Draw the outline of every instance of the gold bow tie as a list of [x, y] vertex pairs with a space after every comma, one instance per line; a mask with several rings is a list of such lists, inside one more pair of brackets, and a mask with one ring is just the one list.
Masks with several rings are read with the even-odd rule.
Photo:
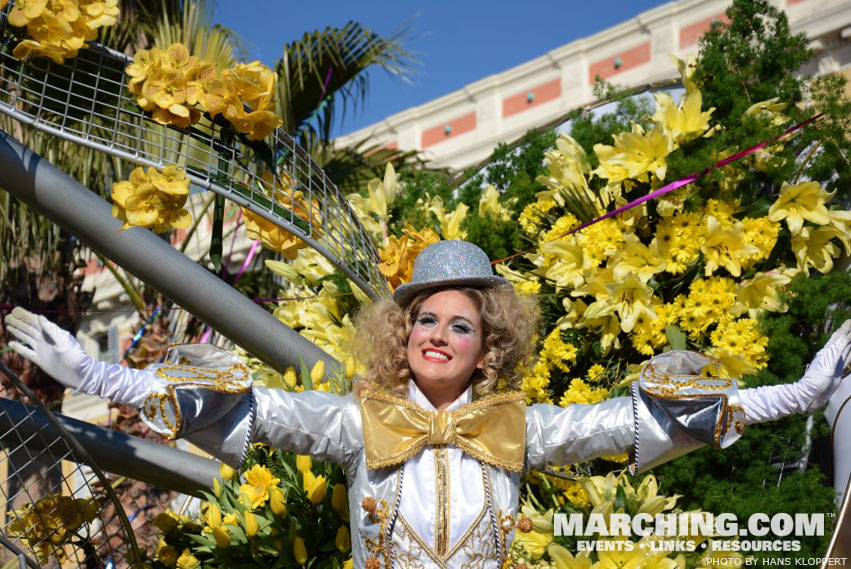
[[501, 393], [485, 397], [454, 411], [430, 412], [407, 400], [380, 393], [366, 392], [361, 402], [361, 409], [367, 466], [371, 469], [399, 464], [419, 453], [427, 445], [454, 445], [474, 458], [497, 467], [520, 472], [523, 466], [525, 451], [525, 395], [520, 392]]

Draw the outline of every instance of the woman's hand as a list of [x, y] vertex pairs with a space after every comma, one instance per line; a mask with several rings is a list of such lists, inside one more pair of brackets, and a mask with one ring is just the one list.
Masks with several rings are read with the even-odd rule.
[[843, 372], [848, 365], [851, 348], [851, 320], [847, 320], [831, 337], [809, 365], [803, 377], [798, 381], [792, 384], [760, 387], [755, 389], [745, 389], [740, 391], [741, 402], [750, 423], [757, 423], [781, 418], [792, 414], [810, 411], [824, 405], [840, 383]]
[[10, 333], [19, 341], [8, 344], [11, 349], [37, 365], [60, 383], [84, 393], [99, 395], [121, 404], [140, 407], [152, 390], [153, 376], [150, 372], [98, 361], [87, 355], [73, 336], [42, 316], [37, 316], [20, 307], [15, 307], [5, 320]]
[[48, 320], [43, 316], [38, 316], [20, 307], [15, 307], [6, 319], [8, 330], [19, 341], [8, 344], [11, 349], [37, 365], [56, 380], [68, 387], [77, 388], [81, 384], [80, 370], [88, 356], [73, 336]]

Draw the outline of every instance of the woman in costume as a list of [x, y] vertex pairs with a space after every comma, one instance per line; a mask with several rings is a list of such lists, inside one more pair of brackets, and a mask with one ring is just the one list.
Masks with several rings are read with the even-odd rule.
[[516, 367], [526, 359], [533, 321], [506, 280], [494, 275], [486, 254], [474, 245], [463, 241], [443, 241], [425, 248], [415, 261], [412, 282], [396, 289], [393, 303], [379, 301], [363, 319], [365, 336], [376, 343], [354, 395], [340, 396], [318, 391], [298, 392], [252, 387], [248, 369], [230, 353], [203, 344], [173, 349], [166, 362], [139, 371], [89, 358], [72, 336], [45, 319], [17, 307], [7, 318], [7, 327], [20, 342], [10, 346], [67, 386], [139, 408], [145, 421], [161, 435], [185, 438], [231, 465], [239, 465], [250, 442], [260, 442], [342, 465], [347, 473], [354, 567], [501, 567], [511, 538], [523, 471], [630, 452], [632, 473], [643, 471], [708, 443], [720, 448], [733, 444], [748, 423], [761, 422], [811, 410], [823, 404], [839, 383], [851, 346], [851, 321], [845, 322], [816, 356], [801, 381], [785, 385], [738, 390], [734, 380], [711, 374], [717, 362], [696, 352], [673, 351], [654, 357], [642, 370], [629, 395], [590, 405], [526, 405]]

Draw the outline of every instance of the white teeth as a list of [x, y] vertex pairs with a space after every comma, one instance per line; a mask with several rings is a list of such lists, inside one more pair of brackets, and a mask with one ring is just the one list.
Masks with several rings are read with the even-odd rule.
[[448, 361], [449, 359], [450, 358], [446, 355], [435, 351], [430, 350], [427, 350], [424, 355], [428, 357], [430, 357], [440, 359], [444, 361]]

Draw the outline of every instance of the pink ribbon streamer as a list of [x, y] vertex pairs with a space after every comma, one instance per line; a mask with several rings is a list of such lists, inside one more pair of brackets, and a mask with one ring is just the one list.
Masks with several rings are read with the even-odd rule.
[[[808, 119], [789, 128], [779, 135], [721, 160], [701, 171], [687, 176], [670, 183], [597, 218], [583, 224], [549, 240], [554, 241], [584, 229], [658, 197], [688, 184], [704, 176], [714, 170], [739, 160], [807, 126], [824, 115], [820, 113]], [[502, 262], [523, 254], [530, 251], [522, 251], [491, 262], [492, 265]]]
[[234, 287], [237, 283], [244, 272], [251, 263], [255, 254], [258, 249], [260, 245], [260, 241], [255, 241], [252, 246], [241, 268], [236, 277], [234, 283]]

